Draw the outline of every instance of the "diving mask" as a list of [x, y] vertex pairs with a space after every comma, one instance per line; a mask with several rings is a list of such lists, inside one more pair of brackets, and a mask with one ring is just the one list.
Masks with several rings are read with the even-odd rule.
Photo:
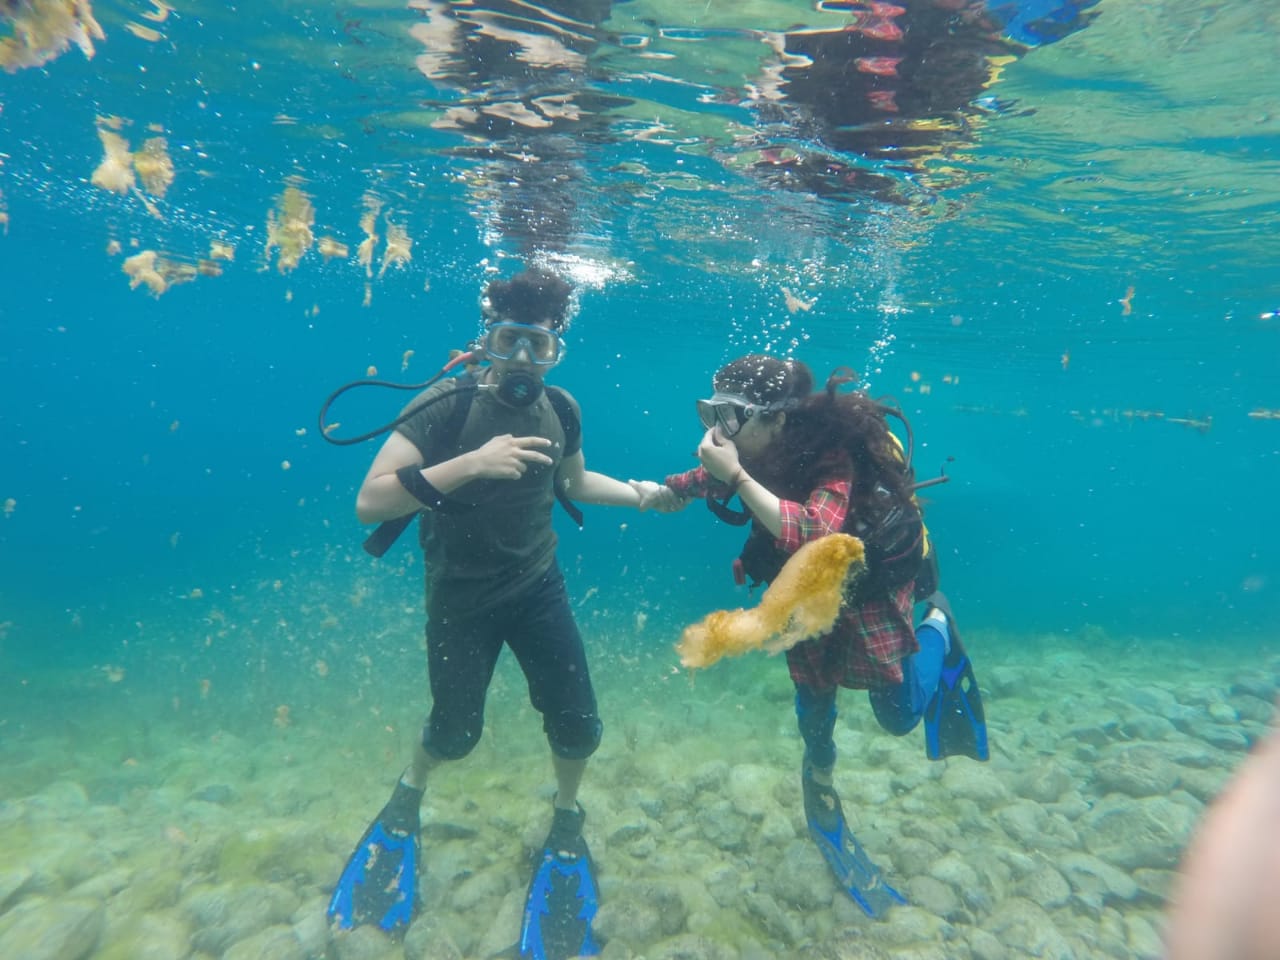
[[539, 366], [551, 366], [560, 361], [564, 350], [563, 340], [552, 330], [543, 326], [511, 322], [497, 322], [487, 326], [483, 342], [483, 350], [490, 359], [514, 360], [523, 349], [529, 363]]
[[719, 426], [723, 435], [727, 438], [732, 438], [740, 432], [749, 420], [760, 414], [793, 409], [799, 405], [799, 401], [793, 398], [761, 404], [753, 402], [740, 395], [717, 391], [711, 399], [700, 399], [696, 401], [699, 418], [705, 428], [710, 429]]
[[725, 438], [735, 437], [750, 419], [758, 413], [771, 409], [770, 405], [756, 404], [739, 395], [718, 392], [710, 399], [697, 399], [698, 415], [704, 427], [710, 429], [719, 426]]

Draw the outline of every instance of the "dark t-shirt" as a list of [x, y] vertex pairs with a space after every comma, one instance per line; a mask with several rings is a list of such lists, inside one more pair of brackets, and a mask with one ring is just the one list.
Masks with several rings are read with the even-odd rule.
[[[494, 436], [509, 433], [516, 437], [539, 436], [552, 440], [552, 446], [539, 449], [553, 459], [552, 465], [532, 464], [519, 480], [478, 479], [465, 484], [448, 494], [448, 507], [424, 513], [420, 536], [425, 556], [429, 606], [477, 611], [489, 608], [524, 590], [544, 574], [554, 559], [556, 539], [551, 522], [555, 478], [564, 457], [579, 452], [580, 440], [567, 450], [564, 430], [545, 392], [530, 406], [516, 409], [500, 402], [490, 389], [475, 392], [465, 423], [453, 444], [434, 450], [429, 435], [448, 426], [458, 397], [443, 398], [396, 428], [420, 450], [428, 466], [479, 448]], [[406, 406], [406, 410], [428, 397], [456, 390], [458, 384], [450, 379], [430, 388]], [[576, 402], [565, 392], [576, 415], [580, 416]]]

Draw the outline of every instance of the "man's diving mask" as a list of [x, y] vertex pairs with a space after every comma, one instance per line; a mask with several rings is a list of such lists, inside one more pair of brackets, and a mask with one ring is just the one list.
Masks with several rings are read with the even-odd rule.
[[564, 343], [556, 332], [544, 326], [512, 322], [494, 322], [487, 327], [482, 343], [485, 354], [491, 359], [514, 360], [523, 351], [529, 363], [539, 366], [550, 366], [559, 362], [564, 352]]
[[727, 438], [732, 438], [738, 434], [750, 419], [759, 414], [789, 409], [796, 405], [793, 401], [782, 401], [764, 404], [754, 403], [739, 395], [716, 392], [711, 399], [698, 399], [697, 404], [698, 415], [704, 427], [710, 429], [719, 426], [723, 435]]

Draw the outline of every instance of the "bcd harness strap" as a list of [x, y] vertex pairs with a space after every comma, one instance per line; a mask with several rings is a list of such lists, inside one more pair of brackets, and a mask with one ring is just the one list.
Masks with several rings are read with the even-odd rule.
[[[435, 433], [427, 460], [437, 462], [453, 445], [461, 434], [477, 390], [475, 378], [465, 375], [458, 378], [459, 384], [452, 392], [459, 395], [448, 418]], [[468, 504], [452, 503], [420, 474], [422, 467], [414, 466], [396, 472], [403, 485], [427, 509], [445, 511], [461, 511], [473, 508]], [[381, 523], [364, 541], [363, 548], [374, 557], [382, 557], [421, 511]], [[572, 447], [580, 439], [581, 427], [566, 393], [555, 387], [547, 386], [546, 394], [565, 434], [565, 449]], [[557, 482], [554, 491], [558, 501], [579, 528], [583, 527], [584, 518], [582, 513]]]

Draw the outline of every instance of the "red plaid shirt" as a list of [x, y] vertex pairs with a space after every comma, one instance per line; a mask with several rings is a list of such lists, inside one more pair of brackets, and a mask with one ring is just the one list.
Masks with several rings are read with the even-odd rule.
[[[889, 597], [871, 600], [856, 608], [843, 608], [835, 627], [828, 634], [800, 643], [786, 652], [787, 661], [793, 681], [824, 691], [838, 686], [864, 690], [903, 682], [901, 661], [918, 650], [912, 619], [914, 584], [908, 584]], [[781, 535], [774, 540], [777, 547], [790, 556], [803, 544], [842, 529], [847, 514], [851, 480], [847, 477], [831, 477], [811, 491], [805, 503], [781, 499]], [[664, 483], [681, 497], [725, 496], [730, 488], [700, 468], [667, 477]]]

